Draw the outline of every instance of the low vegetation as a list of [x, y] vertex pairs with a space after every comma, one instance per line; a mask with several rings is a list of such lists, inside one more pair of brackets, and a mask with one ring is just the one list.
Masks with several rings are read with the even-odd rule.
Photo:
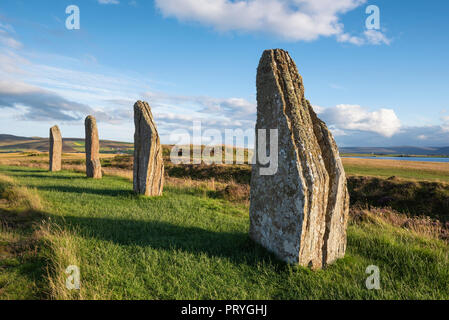
[[[359, 159], [343, 159], [348, 178], [348, 186], [351, 198], [351, 205], [362, 207], [390, 207], [401, 213], [419, 216], [428, 216], [439, 219], [444, 222], [449, 222], [449, 185], [446, 180], [449, 179], [449, 167], [444, 163], [407, 162], [383, 160]], [[215, 195], [245, 202], [249, 202], [249, 185], [251, 177], [251, 167], [247, 165], [173, 165], [167, 157], [168, 149], [164, 146], [164, 153], [166, 178], [179, 181], [185, 180], [214, 181], [217, 187]], [[133, 158], [129, 155], [103, 155], [101, 160], [104, 174], [114, 175], [132, 179]], [[48, 158], [39, 153], [0, 155], [0, 164], [8, 165], [23, 166], [46, 169], [48, 165]], [[85, 172], [85, 160], [83, 154], [63, 154], [63, 168], [81, 173]]]
[[[0, 258], [0, 268], [7, 271], [0, 282], [0, 298], [93, 299], [430, 299], [449, 299], [449, 263], [446, 227], [431, 219], [409, 217], [389, 209], [352, 208], [348, 236], [348, 251], [346, 257], [325, 270], [313, 272], [305, 268], [285, 265], [248, 238], [248, 202], [238, 197], [249, 190], [240, 183], [225, 183], [212, 177], [203, 181], [178, 177], [168, 177], [164, 195], [159, 198], [147, 198], [134, 195], [129, 177], [106, 176], [103, 180], [89, 180], [81, 173], [68, 171], [52, 174], [43, 169], [7, 166], [0, 166], [1, 173], [8, 178], [1, 180], [4, 211], [0, 216], [5, 219], [29, 212], [28, 217], [32, 216], [27, 232], [9, 227], [1, 232], [3, 247], [9, 256]], [[65, 286], [65, 269], [70, 265], [78, 265], [81, 271], [81, 290], [68, 291]], [[377, 265], [381, 271], [381, 290], [369, 290], [365, 287], [366, 269], [370, 265]], [[10, 252], [16, 238], [33, 239], [32, 252], [24, 256]], [[17, 202], [9, 189], [21, 190], [30, 200]], [[24, 271], [22, 259], [31, 259], [33, 264]], [[120, 173], [128, 170], [114, 168]]]
[[360, 177], [356, 176], [348, 178], [348, 188], [350, 193], [352, 205], [372, 207], [389, 207], [402, 213], [417, 216], [428, 216], [449, 224], [449, 185], [435, 182], [419, 181], [408, 181], [400, 180], [394, 177], [386, 179], [367, 177]]
[[350, 176], [364, 176], [386, 178], [393, 177], [410, 181], [424, 181], [449, 183], [449, 163], [425, 162], [404, 161], [394, 160], [365, 159], [345, 158], [343, 161], [346, 173]]
[[[49, 150], [49, 143], [48, 138], [29, 138], [4, 135], [0, 135], [0, 153], [36, 152], [45, 152]], [[133, 144], [131, 143], [101, 140], [101, 152], [106, 154], [108, 153], [115, 154], [119, 153], [132, 154], [133, 150]], [[68, 138], [64, 138], [63, 143], [63, 152], [67, 153], [84, 152], [85, 150], [85, 143], [84, 139]]]
[[42, 252], [41, 237], [39, 230], [39, 225], [45, 216], [40, 212], [44, 206], [36, 190], [17, 185], [13, 178], [0, 174], [0, 288], [0, 299], [41, 299], [46, 297], [46, 287], [45, 274], [46, 260]]

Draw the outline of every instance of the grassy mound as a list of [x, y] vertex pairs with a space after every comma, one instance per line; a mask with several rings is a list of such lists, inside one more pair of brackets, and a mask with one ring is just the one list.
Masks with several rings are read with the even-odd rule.
[[[212, 197], [205, 189], [195, 186], [173, 184], [166, 188], [163, 197], [151, 199], [133, 195], [131, 182], [123, 178], [107, 176], [102, 180], [88, 180], [81, 174], [65, 171], [54, 174], [39, 169], [2, 166], [0, 170], [20, 185], [35, 189], [42, 201], [48, 222], [41, 228], [43, 251], [48, 262], [48, 277], [41, 287], [47, 298], [60, 299], [362, 299], [449, 299], [449, 293], [449, 245], [432, 234], [425, 234], [389, 223], [368, 213], [357, 216], [348, 228], [348, 251], [346, 257], [325, 270], [313, 272], [305, 268], [290, 266], [280, 262], [262, 248], [254, 244], [248, 237], [248, 204]], [[65, 267], [76, 264], [81, 269], [81, 291], [68, 291], [65, 287]], [[380, 268], [381, 290], [369, 290], [365, 288], [366, 268], [373, 264]], [[0, 267], [5, 263], [0, 259]]]
[[41, 200], [36, 190], [17, 185], [15, 181], [11, 177], [0, 174], [0, 299], [40, 299], [45, 298], [47, 289], [45, 268], [47, 263], [43, 253], [41, 251], [41, 237], [38, 227], [44, 216], [40, 211], [43, 207]]
[[390, 207], [400, 212], [415, 215], [423, 215], [435, 218], [449, 225], [449, 185], [436, 182], [418, 181], [407, 181], [399, 180], [394, 177], [387, 179], [383, 179], [371, 177], [361, 177], [353, 176], [348, 179], [348, 187], [351, 199], [351, 205], [382, 207]]

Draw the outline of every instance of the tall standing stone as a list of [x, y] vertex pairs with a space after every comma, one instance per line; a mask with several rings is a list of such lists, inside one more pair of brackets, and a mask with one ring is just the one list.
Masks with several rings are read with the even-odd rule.
[[138, 101], [134, 106], [135, 135], [134, 136], [134, 162], [133, 171], [134, 190], [136, 193], [148, 196], [158, 196], [162, 195], [164, 179], [164, 167], [160, 140], [150, 107], [147, 102]]
[[58, 126], [53, 126], [55, 127], [50, 128], [49, 147], [49, 157], [50, 155], [49, 164], [49, 170], [52, 172], [56, 172], [61, 170], [62, 164], [62, 147], [63, 143], [61, 134], [60, 130]]
[[94, 116], [88, 116], [85, 120], [85, 142], [86, 164], [86, 173], [87, 177], [97, 179], [101, 179], [102, 177], [101, 165], [99, 153], [100, 148], [98, 130], [96, 120]]
[[[336, 144], [331, 133], [323, 122], [318, 118], [309, 102], [305, 99], [303, 82], [295, 64], [287, 52], [278, 49], [264, 51], [259, 64], [257, 78], [257, 120], [256, 129], [278, 129], [278, 171], [273, 175], [261, 175], [260, 170], [263, 166], [257, 161], [253, 166], [251, 183], [250, 234], [251, 238], [274, 253], [281, 259], [287, 262], [318, 269], [344, 256], [346, 248], [346, 231], [349, 207], [349, 199], [345, 174]], [[256, 137], [256, 152], [265, 154], [267, 150], [258, 150], [258, 137]]]

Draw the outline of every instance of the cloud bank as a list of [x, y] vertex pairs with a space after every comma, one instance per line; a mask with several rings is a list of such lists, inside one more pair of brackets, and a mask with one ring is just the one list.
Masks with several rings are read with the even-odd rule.
[[[45, 123], [56, 121], [82, 126], [82, 120], [89, 114], [95, 115], [101, 124], [109, 129], [109, 138], [132, 141], [133, 121], [133, 105], [138, 98], [149, 101], [162, 136], [167, 136], [177, 129], [191, 130], [193, 121], [201, 121], [204, 130], [211, 129], [231, 129], [254, 130], [256, 115], [256, 102], [242, 97], [221, 97], [180, 95], [152, 90], [149, 79], [130, 77], [118, 71], [103, 73], [100, 64], [95, 57], [87, 55], [88, 59], [77, 59], [52, 55], [45, 55], [45, 61], [52, 60], [51, 65], [39, 62], [39, 54], [27, 55], [16, 38], [14, 27], [0, 23], [0, 39], [10, 39], [0, 42], [0, 107], [3, 117], [0, 121], [1, 126], [7, 128], [17, 120], [45, 127]], [[443, 146], [449, 144], [449, 116], [442, 116], [440, 124], [418, 127], [408, 127], [403, 125], [393, 109], [387, 108], [372, 110], [358, 105], [341, 104], [328, 108], [314, 107], [318, 114], [328, 125], [341, 146], [394, 146], [405, 145], [428, 146]], [[357, 4], [353, 1], [301, 1], [296, 2], [306, 8], [306, 12], [317, 12], [325, 2], [329, 4], [329, 14], [345, 11]], [[242, 2], [234, 2], [213, 0], [208, 3], [212, 7], [217, 3], [223, 6], [233, 6]], [[239, 5], [245, 10], [252, 5], [252, 0]], [[82, 71], [83, 60], [87, 60], [88, 68]], [[194, 7], [198, 9], [193, 2], [183, 1]], [[168, 4], [174, 4], [176, 0], [167, 0]], [[223, 21], [224, 27], [229, 23], [241, 23]], [[294, 8], [281, 7], [287, 10], [294, 10]], [[203, 10], [211, 10], [207, 5]], [[379, 37], [378, 42], [386, 41]]]
[[118, 4], [121, 3], [117, 0], [98, 0], [98, 3], [101, 4]]
[[316, 111], [322, 119], [330, 125], [339, 130], [339, 135], [344, 135], [346, 130], [353, 131], [358, 131], [373, 132], [385, 137], [389, 138], [398, 133], [401, 128], [401, 123], [394, 110], [390, 109], [380, 109], [372, 112], [358, 105], [352, 105], [342, 104], [331, 108], [327, 108], [323, 109], [318, 107]]
[[344, 26], [340, 19], [342, 15], [364, 4], [367, 0], [241, 0], [237, 1], [225, 0], [155, 0], [157, 7], [165, 17], [174, 17], [181, 21], [194, 21], [212, 27], [219, 31], [235, 31], [268, 33], [289, 41], [311, 41], [323, 37], [335, 36], [339, 42], [347, 42], [358, 45], [367, 43], [378, 44], [384, 43], [389, 45], [389, 40], [379, 31], [367, 32], [362, 36], [352, 36], [344, 31]]
[[46, 121], [50, 119], [55, 120], [70, 121], [82, 119], [84, 115], [94, 112], [89, 106], [68, 100], [50, 91], [21, 82], [0, 81], [0, 108], [9, 108], [22, 107], [25, 111], [20, 118], [24, 120], [33, 120], [37, 121], [42, 120]]

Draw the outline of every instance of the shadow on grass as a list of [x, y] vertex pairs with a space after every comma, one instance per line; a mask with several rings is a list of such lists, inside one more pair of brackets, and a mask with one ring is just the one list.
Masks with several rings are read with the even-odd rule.
[[67, 193], [74, 193], [81, 194], [86, 193], [96, 195], [106, 196], [119, 197], [128, 197], [135, 196], [137, 197], [133, 190], [115, 189], [104, 189], [88, 188], [68, 186], [55, 185], [53, 186], [39, 186], [35, 187], [39, 190], [48, 191], [55, 191]]
[[45, 178], [49, 178], [59, 180], [67, 180], [82, 179], [85, 177], [79, 176], [74, 176], [55, 174], [51, 174], [50, 172], [42, 171], [41, 174], [32, 174], [34, 173], [26, 174], [18, 174], [14, 175], [15, 177], [30, 178], [41, 178], [39, 179]]
[[134, 246], [149, 247], [160, 250], [179, 250], [191, 253], [196, 255], [205, 254], [211, 257], [227, 258], [234, 263], [242, 264], [255, 265], [262, 263], [271, 264], [281, 271], [288, 267], [270, 253], [250, 239], [247, 233], [237, 232], [215, 232], [191, 226], [181, 226], [159, 221], [144, 221], [68, 216], [63, 218], [55, 216], [53, 221], [60, 221], [83, 237], [107, 241], [123, 246]]
[[8, 168], [6, 171], [12, 172], [23, 173], [31, 173], [35, 172], [35, 173], [39, 172], [40, 173], [44, 173], [49, 172], [48, 170], [33, 168], [28, 169], [28, 170], [12, 168]]
[[[283, 270], [286, 266], [263, 248], [252, 241], [246, 232], [215, 232], [192, 226], [182, 226], [159, 221], [126, 220], [120, 219], [85, 217], [67, 216], [63, 218], [49, 214], [45, 215], [62, 226], [68, 225], [72, 227], [74, 231], [84, 237], [108, 241], [116, 244], [126, 246], [140, 246], [163, 250], [179, 250], [192, 253], [196, 255], [201, 254], [217, 257], [226, 258], [236, 263], [242, 263], [253, 265], [264, 263], [271, 264]], [[46, 191], [54, 191], [78, 194], [86, 193], [105, 196], [138, 197], [132, 190], [114, 188], [108, 189], [104, 188], [81, 187], [57, 184], [49, 186], [45, 185], [34, 186], [39, 190]], [[71, 176], [60, 174], [52, 174], [42, 170], [18, 170], [14, 172], [25, 173], [17, 176], [26, 177], [61, 179], [88, 179], [81, 176]]]
[[47, 216], [44, 213], [32, 210], [24, 211], [0, 208], [0, 233], [5, 232], [14, 234], [14, 238], [9, 240], [0, 242], [0, 252], [7, 253], [3, 257], [0, 253], [0, 270], [3, 269], [4, 275], [14, 287], [17, 275], [19, 275], [27, 279], [28, 288], [14, 289], [8, 289], [8, 282], [5, 288], [0, 288], [6, 290], [5, 294], [10, 296], [10, 298], [15, 299], [17, 293], [21, 299], [43, 299], [47, 298], [47, 287], [45, 282], [46, 268], [48, 262], [46, 258], [41, 254], [40, 247], [42, 243], [40, 238], [33, 234], [35, 227]]

